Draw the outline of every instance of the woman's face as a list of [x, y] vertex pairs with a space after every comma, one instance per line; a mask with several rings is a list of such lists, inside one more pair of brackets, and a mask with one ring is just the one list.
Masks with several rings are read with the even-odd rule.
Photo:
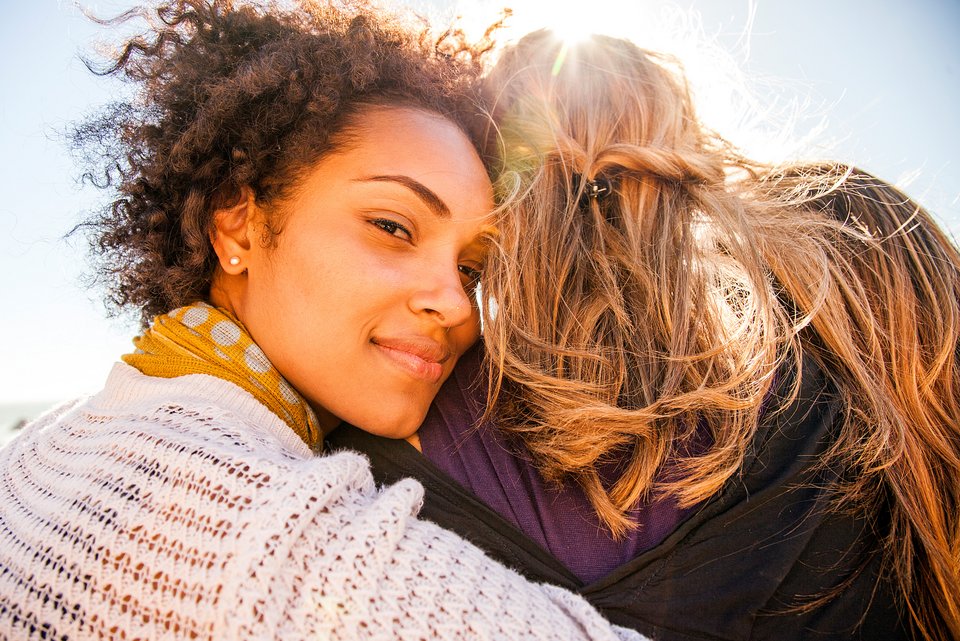
[[439, 116], [409, 108], [371, 108], [357, 118], [357, 127], [343, 147], [320, 160], [304, 178], [296, 192], [271, 215], [281, 231], [271, 247], [251, 237], [250, 255], [244, 258], [246, 286], [235, 311], [280, 373], [313, 404], [326, 430], [342, 419], [375, 434], [399, 438], [415, 433], [437, 391], [461, 354], [479, 338], [479, 315], [471, 291], [484, 257], [484, 240], [493, 203], [491, 186], [482, 163], [467, 138], [454, 124]]

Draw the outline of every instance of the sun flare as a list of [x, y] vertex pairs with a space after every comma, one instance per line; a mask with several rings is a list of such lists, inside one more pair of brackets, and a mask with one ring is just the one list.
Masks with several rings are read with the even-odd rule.
[[548, 0], [521, 0], [507, 4], [487, 1], [469, 2], [462, 0], [456, 6], [455, 12], [461, 17], [463, 26], [470, 32], [482, 33], [506, 6], [512, 12], [506, 23], [506, 32], [512, 40], [533, 30], [546, 29], [552, 31], [560, 38], [571, 45], [588, 38], [591, 34], [600, 33], [610, 35], [636, 37], [637, 29], [624, 29], [624, 17], [628, 18], [626, 22], [636, 25], [637, 21], [631, 18], [639, 13], [636, 0], [605, 0], [588, 8], [581, 6], [566, 5]]
[[564, 62], [564, 55], [594, 34], [626, 38], [644, 49], [674, 56], [681, 64], [701, 120], [758, 160], [767, 160], [788, 157], [805, 148], [822, 127], [822, 119], [810, 111], [798, 97], [797, 88], [781, 82], [768, 86], [749, 78], [744, 71], [749, 61], [752, 25], [756, 7], [755, 0], [746, 0], [747, 16], [743, 24], [731, 24], [726, 32], [706, 33], [699, 12], [674, 0], [595, 0], [586, 4], [565, 3], [554, 0], [515, 0], [511, 2], [484, 0], [460, 0], [447, 7], [468, 36], [477, 40], [510, 7], [503, 28], [495, 33], [498, 47], [515, 42], [531, 31], [549, 29], [563, 39], [565, 44], [556, 63], [558, 69]]

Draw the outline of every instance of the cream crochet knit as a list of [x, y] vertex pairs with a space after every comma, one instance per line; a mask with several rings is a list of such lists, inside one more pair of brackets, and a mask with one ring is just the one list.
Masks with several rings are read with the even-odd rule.
[[594, 639], [641, 638], [635, 633], [609, 625], [581, 598], [554, 587], [530, 584], [453, 534], [416, 517], [422, 493], [420, 484], [407, 480], [377, 491], [364, 458], [350, 452], [316, 458], [285, 424], [238, 386], [203, 374], [167, 379], [146, 377], [125, 364], [117, 364], [103, 392], [87, 400], [61, 407], [35, 422], [0, 452], [0, 637], [7, 639], [500, 639]]

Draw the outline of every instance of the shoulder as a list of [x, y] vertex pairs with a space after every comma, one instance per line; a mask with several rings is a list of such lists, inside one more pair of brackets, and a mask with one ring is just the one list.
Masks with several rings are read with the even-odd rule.
[[795, 477], [819, 468], [818, 463], [835, 442], [844, 417], [844, 405], [833, 380], [814, 358], [804, 354], [800, 367], [784, 366], [779, 373], [777, 381], [765, 402], [765, 410], [752, 443], [748, 449], [738, 481], [747, 485], [747, 491], [756, 491], [789, 477]]
[[[120, 368], [103, 393], [67, 408], [3, 452], [0, 474], [0, 567], [12, 568], [0, 581], [0, 592], [18, 595], [16, 603], [25, 609], [40, 608], [39, 599], [54, 599], [47, 587], [69, 584], [78, 603], [126, 631], [140, 630], [145, 638], [158, 638], [169, 621], [155, 616], [150, 603], [167, 602], [183, 630], [205, 626], [224, 631], [239, 626], [263, 626], [257, 617], [258, 603], [277, 611], [297, 597], [291, 580], [307, 565], [327, 567], [333, 560], [320, 554], [345, 543], [344, 530], [374, 533], [364, 538], [354, 533], [358, 545], [381, 539], [379, 532], [399, 537], [418, 510], [422, 494], [417, 484], [409, 481], [379, 494], [365, 458], [352, 452], [315, 457], [304, 446], [299, 450], [274, 432], [279, 428], [241, 399], [211, 403], [212, 392], [232, 394], [231, 388], [197, 378], [189, 385], [163, 383]], [[113, 598], [112, 585], [144, 595], [142, 605], [120, 614], [100, 611]], [[23, 548], [39, 551], [29, 570], [20, 571]], [[77, 583], [75, 570], [94, 578]]]
[[[334, 501], [353, 495], [370, 495], [376, 490], [366, 457], [350, 452], [318, 457], [276, 416], [237, 386], [203, 374], [166, 380], [145, 376], [124, 364], [118, 364], [102, 392], [47, 418], [6, 454], [3, 475], [31, 471], [32, 482], [50, 484], [52, 493], [87, 500], [102, 493], [97, 500], [109, 503], [121, 499], [123, 509], [161, 510], [167, 512], [189, 505], [193, 512], [210, 514], [239, 504], [246, 507], [236, 516], [245, 518], [253, 509], [268, 510], [279, 497], [308, 493]], [[115, 495], [114, 485], [130, 486], [130, 494]]]
[[312, 452], [283, 421], [246, 391], [230, 382], [203, 373], [166, 379], [148, 376], [123, 363], [116, 363], [103, 390], [79, 408], [83, 415], [70, 417], [75, 422], [108, 424], [117, 435], [136, 437], [145, 432], [154, 437], [201, 447], [271, 455], [275, 454], [287, 459], [306, 459], [312, 457]]

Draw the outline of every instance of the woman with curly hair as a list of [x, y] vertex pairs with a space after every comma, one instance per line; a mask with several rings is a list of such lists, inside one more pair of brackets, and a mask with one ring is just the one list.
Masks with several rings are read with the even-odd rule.
[[409, 447], [345, 429], [333, 438], [369, 454], [380, 481], [414, 475], [427, 487], [423, 515], [468, 537], [529, 576], [578, 591], [612, 620], [660, 639], [943, 639], [960, 637], [960, 260], [956, 249], [915, 203], [860, 172], [776, 170], [749, 160], [698, 121], [679, 63], [619, 39], [598, 36], [574, 45], [535, 31], [503, 54], [487, 81], [497, 131], [490, 138], [500, 199], [496, 239], [481, 280], [485, 351], [464, 356], [417, 435], [424, 457]]
[[115, 200], [91, 225], [114, 304], [141, 312], [145, 330], [97, 395], [56, 409], [28, 427], [0, 453], [0, 637], [14, 639], [601, 638], [636, 637], [631, 631], [614, 629], [580, 598], [557, 588], [530, 584], [455, 535], [416, 518], [422, 488], [410, 481], [378, 491], [363, 457], [351, 453], [316, 456], [325, 434], [343, 420], [385, 436], [406, 437], [417, 428], [443, 379], [479, 334], [479, 314], [471, 295], [486, 243], [493, 191], [474, 144], [478, 53], [449, 37], [432, 40], [369, 8], [311, 3], [289, 10], [213, 0], [178, 0], [152, 11], [152, 33], [129, 40], [109, 70], [138, 86], [138, 94], [77, 131], [78, 143], [103, 157], [105, 186], [116, 190]]

